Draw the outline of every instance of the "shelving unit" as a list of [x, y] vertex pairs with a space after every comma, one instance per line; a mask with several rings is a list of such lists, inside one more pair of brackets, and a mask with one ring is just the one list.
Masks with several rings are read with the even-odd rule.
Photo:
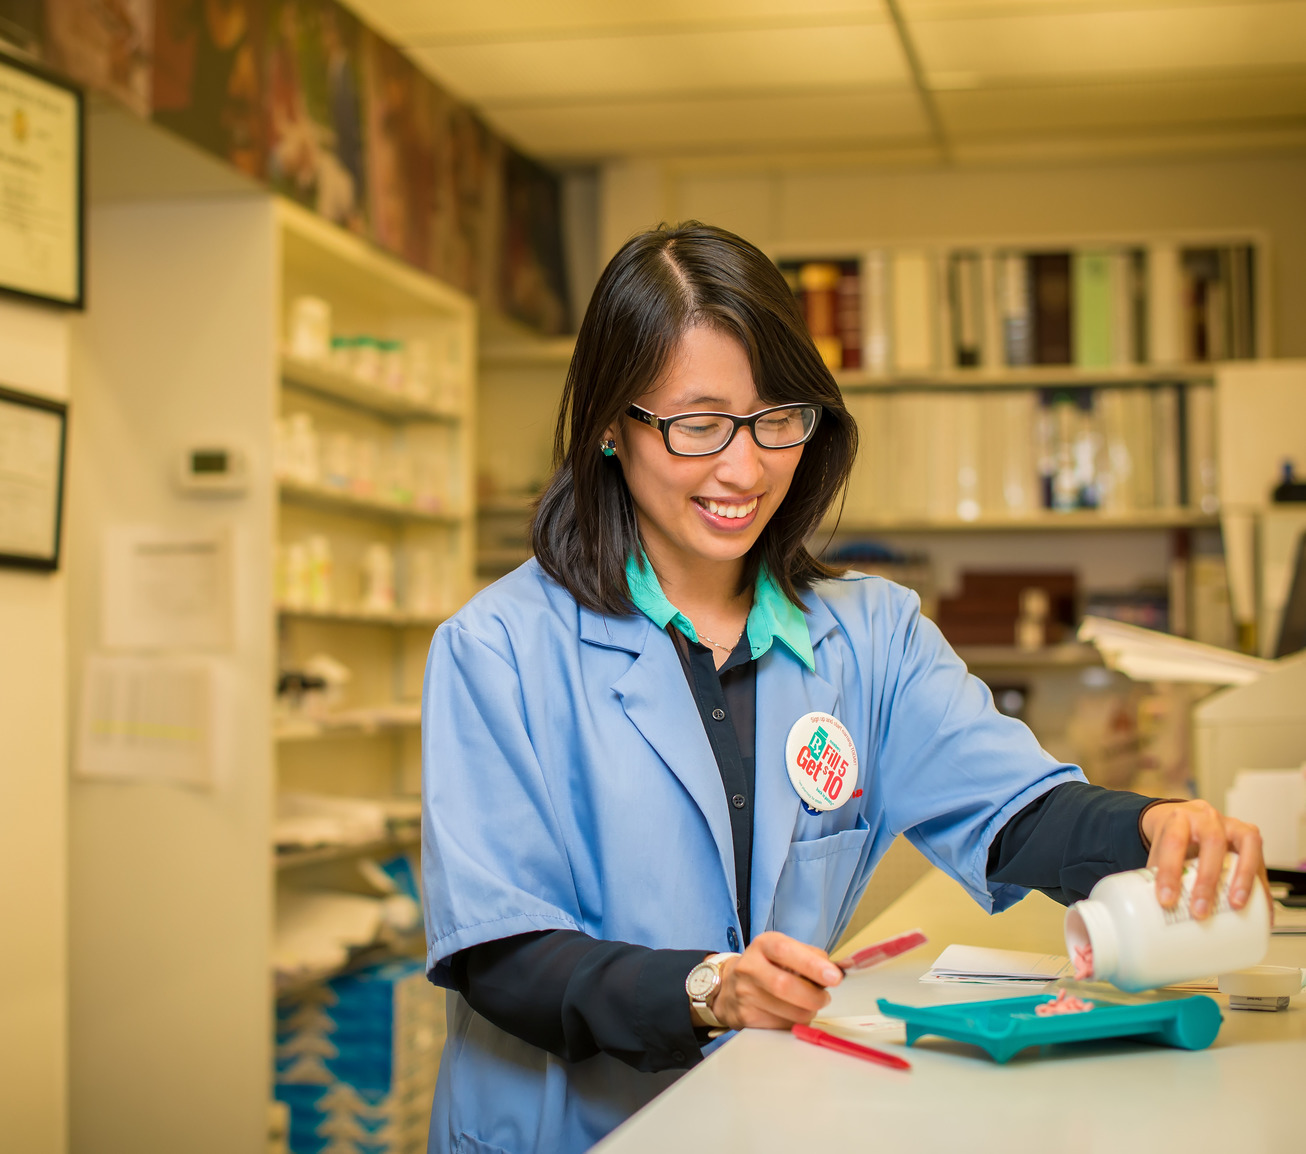
[[[327, 455], [353, 446], [360, 463], [366, 446], [372, 468], [389, 459], [409, 477], [401, 496], [388, 496], [379, 477], [368, 486], [342, 474], [330, 484], [283, 473], [278, 479], [277, 540], [282, 569], [297, 541], [324, 540], [332, 571], [311, 576], [311, 596], [285, 597], [288, 576], [281, 574], [282, 595], [276, 604], [279, 674], [300, 669], [316, 654], [327, 654], [352, 674], [334, 711], [306, 716], [281, 713], [273, 726], [277, 789], [361, 797], [416, 796], [420, 787], [420, 694], [425, 660], [434, 628], [466, 599], [472, 588], [474, 525], [469, 499], [472, 489], [475, 315], [469, 299], [289, 204], [278, 204], [280, 339], [278, 409], [283, 426], [303, 413], [317, 432], [322, 478], [328, 476]], [[289, 322], [297, 297], [317, 297], [329, 303], [333, 332], [422, 343], [430, 367], [425, 396], [355, 377], [337, 362], [290, 355]], [[306, 866], [371, 854], [406, 853], [417, 844], [413, 838], [391, 838], [361, 846], [347, 845], [273, 855], [278, 888], [299, 885]], [[395, 596], [388, 603], [368, 587], [367, 554], [379, 545], [394, 560]], [[431, 491], [424, 496], [411, 479], [422, 474]]]

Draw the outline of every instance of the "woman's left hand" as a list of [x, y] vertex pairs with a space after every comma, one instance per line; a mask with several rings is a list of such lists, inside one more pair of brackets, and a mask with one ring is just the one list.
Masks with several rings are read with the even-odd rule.
[[1256, 826], [1223, 815], [1206, 801], [1194, 800], [1154, 805], [1143, 813], [1140, 826], [1149, 850], [1148, 865], [1156, 870], [1157, 898], [1164, 908], [1173, 908], [1180, 897], [1180, 879], [1187, 859], [1196, 855], [1198, 864], [1190, 908], [1194, 918], [1202, 919], [1212, 912], [1226, 853], [1233, 852], [1238, 855], [1237, 867], [1229, 885], [1229, 901], [1233, 908], [1240, 909], [1245, 905], [1258, 876], [1268, 892], [1268, 882], [1263, 861], [1261, 835]]

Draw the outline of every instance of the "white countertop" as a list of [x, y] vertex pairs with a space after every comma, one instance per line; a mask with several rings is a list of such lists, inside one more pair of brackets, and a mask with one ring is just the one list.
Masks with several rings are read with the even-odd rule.
[[[888, 1036], [872, 1043], [911, 1060], [912, 1072], [895, 1071], [815, 1047], [777, 1031], [742, 1031], [599, 1145], [603, 1154], [705, 1151], [812, 1152], [877, 1151], [1072, 1151], [1076, 1154], [1121, 1154], [1125, 1151], [1240, 1154], [1299, 1154], [1306, 1151], [1306, 994], [1298, 995], [1284, 1012], [1229, 1011], [1224, 995], [1213, 994], [1225, 1017], [1219, 1035], [1210, 1049], [1191, 1052], [1127, 1041], [1028, 1049], [1001, 1066], [975, 1047], [929, 1037], [910, 1048]], [[950, 878], [933, 870], [865, 929], [844, 952], [919, 926], [930, 943], [884, 967], [846, 978], [823, 1017], [876, 1012], [876, 998], [919, 1004], [1011, 997], [1036, 991], [1003, 986], [921, 984], [918, 979], [948, 943], [1065, 953], [1061, 906], [1036, 893], [996, 918], [985, 915]], [[1306, 935], [1273, 937], [1268, 964], [1306, 966]]]

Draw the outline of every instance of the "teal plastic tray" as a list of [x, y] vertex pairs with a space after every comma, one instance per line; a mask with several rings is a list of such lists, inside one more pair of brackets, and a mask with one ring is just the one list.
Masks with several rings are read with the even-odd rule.
[[1201, 995], [1137, 1004], [1121, 1004], [1095, 1000], [1094, 1009], [1083, 1013], [1038, 1016], [1034, 1008], [1055, 998], [1050, 994], [1006, 999], [914, 1007], [881, 999], [877, 1003], [882, 1014], [905, 1020], [907, 1045], [913, 1045], [923, 1035], [938, 1035], [979, 1046], [1001, 1063], [1028, 1047], [1125, 1037], [1190, 1050], [1206, 1048], [1214, 1041], [1222, 1023], [1221, 1011], [1213, 999]]

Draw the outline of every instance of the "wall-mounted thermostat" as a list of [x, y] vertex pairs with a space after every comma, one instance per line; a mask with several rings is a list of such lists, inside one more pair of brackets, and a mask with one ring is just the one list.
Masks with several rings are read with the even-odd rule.
[[179, 461], [178, 482], [183, 491], [197, 495], [241, 495], [246, 491], [248, 483], [247, 461], [244, 451], [231, 446], [211, 445], [199, 445], [185, 449]]

